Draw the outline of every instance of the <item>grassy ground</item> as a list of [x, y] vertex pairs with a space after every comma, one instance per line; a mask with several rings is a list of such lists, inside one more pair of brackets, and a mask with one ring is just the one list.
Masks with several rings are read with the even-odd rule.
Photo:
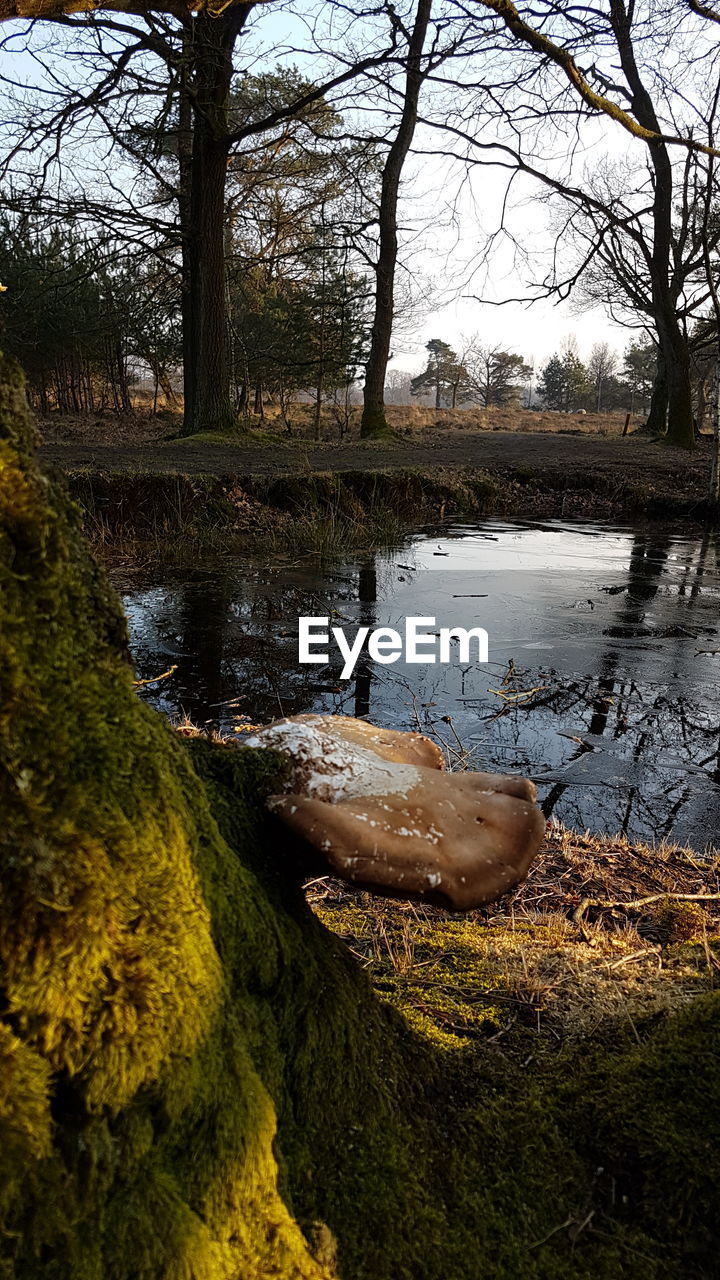
[[683, 1006], [695, 995], [715, 988], [720, 980], [720, 855], [711, 851], [707, 859], [674, 845], [654, 848], [617, 839], [580, 836], [554, 824], [525, 884], [493, 906], [462, 916], [411, 903], [378, 899], [330, 879], [315, 881], [308, 889], [310, 904], [326, 925], [339, 935], [366, 970], [379, 994], [404, 1013], [414, 1027], [447, 1048], [466, 1049], [477, 1043], [492, 1043], [513, 1059], [544, 1058], [578, 1040], [616, 1041], [619, 1034], [636, 1039], [658, 1016]]
[[[524, 432], [620, 435], [625, 425], [625, 412], [603, 413], [566, 413], [525, 409], [516, 406], [484, 409], [476, 407], [437, 410], [414, 404], [387, 406], [387, 416], [391, 427], [397, 431], [416, 433], [425, 430], [442, 430]], [[183, 436], [183, 417], [180, 409], [164, 409], [153, 416], [150, 403], [140, 400], [133, 415], [99, 414], [91, 417], [51, 415], [40, 421], [41, 432], [46, 442], [118, 445], [130, 443], [150, 443]], [[268, 406], [262, 419], [255, 415], [238, 421], [238, 433], [262, 433], [275, 439], [312, 441], [315, 435], [312, 406], [298, 404], [292, 406], [287, 423], [274, 406]], [[361, 409], [352, 406], [347, 417], [326, 405], [322, 414], [319, 439], [324, 442], [358, 439]], [[630, 431], [641, 425], [642, 417], [631, 418]], [[209, 433], [203, 439], [219, 439], [215, 433]]]
[[389, 406], [389, 417], [396, 433], [388, 440], [359, 440], [359, 410], [353, 408], [346, 431], [330, 407], [324, 412], [319, 441], [313, 439], [310, 405], [295, 405], [289, 427], [270, 409], [264, 419], [239, 422], [237, 432], [183, 437], [182, 414], [166, 411], [154, 417], [145, 412], [124, 420], [108, 415], [91, 420], [51, 418], [42, 423], [44, 459], [69, 475], [72, 492], [86, 511], [87, 527], [96, 544], [184, 538], [188, 540], [259, 536], [266, 542], [328, 552], [350, 546], [370, 547], [397, 540], [410, 523], [499, 516], [618, 521], [646, 518], [702, 524], [718, 515], [707, 501], [712, 444], [703, 437], [692, 454], [662, 445], [637, 432], [622, 436], [626, 415], [565, 414], [518, 409], [433, 410], [419, 406]]

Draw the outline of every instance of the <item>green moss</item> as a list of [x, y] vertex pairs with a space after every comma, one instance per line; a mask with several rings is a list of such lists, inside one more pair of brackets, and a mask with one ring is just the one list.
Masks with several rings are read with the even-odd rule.
[[648, 913], [651, 922], [653, 935], [662, 944], [667, 945], [701, 938], [706, 930], [707, 919], [706, 914], [698, 903], [664, 898], [652, 905]]
[[[0, 930], [3, 1000], [3, 1056], [13, 1069], [1, 1108], [5, 1217], [2, 1250], [7, 1275], [50, 1276], [236, 1276], [243, 1268], [256, 1274], [321, 1275], [277, 1188], [276, 1110], [250, 1050], [265, 1043], [268, 1017], [261, 995], [276, 984], [287, 958], [270, 903], [219, 834], [207, 797], [179, 738], [133, 694], [123, 615], [101, 572], [81, 547], [78, 512], [39, 472], [29, 451], [31, 430], [14, 369], [0, 367], [0, 569], [3, 603], [0, 651], [0, 807], [3, 813]], [[236, 807], [256, 816], [260, 797], [278, 775], [278, 760], [257, 755], [250, 761]], [[260, 824], [246, 816], [246, 844]]]
[[[594, 1200], [607, 1229], [633, 1231], [645, 1252], [658, 1253], [657, 1245], [671, 1241], [671, 1251], [666, 1263], [672, 1274], [703, 1278], [714, 1273], [718, 1242], [718, 1189], [720, 1185], [720, 1001], [717, 994], [697, 998], [692, 1005], [656, 1027], [637, 1044], [608, 1053], [587, 1052], [569, 1065], [575, 1075], [560, 1081], [556, 1104], [585, 1157], [599, 1171]], [[663, 1274], [660, 1268], [647, 1274]]]
[[[305, 869], [294, 850], [262, 816], [262, 798], [280, 783], [285, 763], [275, 755], [203, 742], [184, 744], [134, 693], [123, 617], [104, 577], [81, 545], [78, 510], [37, 468], [17, 370], [0, 362], [0, 811], [0, 971], [0, 1277], [8, 1280], [240, 1280], [479, 1280], [483, 1277], [696, 1276], [712, 1274], [716, 1255], [713, 1194], [718, 1140], [718, 997], [702, 1000], [610, 1047], [579, 1045], [525, 1066], [487, 1034], [509, 1023], [490, 962], [469, 922], [450, 922], [445, 955], [437, 939], [427, 939], [431, 991], [402, 960], [402, 933], [384, 1001], [347, 947], [310, 912], [299, 887]], [[630, 1189], [618, 1202], [600, 1165]]]
[[393, 431], [389, 424], [383, 407], [370, 408], [366, 405], [363, 410], [361, 421], [360, 435], [362, 439], [386, 439], [392, 437]]
[[[665, 952], [665, 986], [678, 992], [658, 1016], [645, 979], [634, 1002], [622, 988], [616, 1012], [599, 991], [585, 1010], [581, 1006], [581, 976], [604, 966], [601, 940], [586, 948], [571, 923], [560, 918], [465, 920], [414, 912], [411, 917], [394, 907], [332, 900], [319, 914], [363, 959], [375, 988], [444, 1060], [444, 1088], [457, 1099], [474, 1089], [474, 1103], [454, 1116], [463, 1140], [451, 1156], [454, 1222], [462, 1226], [455, 1244], [484, 1259], [479, 1276], [599, 1276], [710, 1276], [717, 1242], [716, 1208], [720, 1171], [716, 1154], [720, 1131], [720, 996], [697, 996], [686, 944], [678, 936]], [[560, 1011], [553, 1011], [563, 964], [574, 982]], [[462, 1229], [465, 1222], [473, 1223], [474, 1245]], [[465, 1275], [457, 1258], [448, 1273]], [[682, 961], [683, 979], [671, 975]], [[608, 942], [610, 964], [618, 956]], [[628, 955], [638, 946], [628, 939]]]

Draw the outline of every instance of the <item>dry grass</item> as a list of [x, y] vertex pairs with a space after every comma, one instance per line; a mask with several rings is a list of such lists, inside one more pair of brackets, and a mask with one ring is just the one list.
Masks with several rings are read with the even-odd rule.
[[[570, 432], [582, 434], [621, 435], [625, 420], [625, 412], [602, 414], [589, 413], [585, 414], [532, 410], [516, 407], [482, 409], [472, 408], [439, 411], [421, 406], [389, 406], [387, 410], [388, 419], [394, 428], [418, 430], [431, 428], [491, 431], [563, 433]], [[631, 427], [639, 425], [641, 418], [631, 423]]]
[[[608, 414], [585, 414], [529, 410], [517, 407], [493, 408], [435, 409], [417, 405], [401, 406], [391, 405], [387, 407], [387, 419], [394, 430], [411, 435], [425, 431], [484, 431], [567, 433], [609, 436], [621, 436], [625, 418], [624, 412]], [[152, 415], [152, 400], [139, 394], [134, 398], [135, 412], [130, 415], [118, 415], [110, 412], [87, 417], [51, 415], [40, 421], [41, 434], [47, 443], [120, 444], [152, 443], [170, 437], [183, 436], [182, 409], [163, 409], [156, 415]], [[289, 443], [295, 440], [311, 441], [314, 433], [312, 405], [296, 404], [291, 407], [288, 428], [275, 406], [267, 405], [263, 419], [254, 416], [238, 422], [238, 436], [245, 429]], [[324, 443], [358, 439], [361, 410], [357, 405], [351, 409], [346, 432], [331, 405], [323, 409], [320, 435]], [[642, 419], [638, 418], [631, 423], [631, 429], [639, 425]]]
[[[580, 836], [554, 824], [526, 882], [494, 906], [461, 917], [429, 906], [377, 898], [330, 879], [314, 881], [307, 891], [311, 906], [331, 929], [338, 933], [367, 970], [378, 991], [399, 1008], [419, 1031], [458, 1047], [476, 1038], [500, 1040], [520, 1054], [553, 1052], [573, 1038], [592, 1036], [612, 1040], [622, 1033], [637, 1036], [639, 1026], [716, 985], [720, 978], [720, 856], [703, 857], [674, 845], [652, 848], [617, 839]], [[683, 900], [683, 895], [714, 895], [701, 900]], [[588, 899], [613, 906], [585, 905]], [[642, 905], [628, 905], [649, 898], [655, 899]]]
[[[495, 408], [485, 409], [478, 407], [436, 410], [427, 406], [412, 405], [386, 405], [386, 416], [391, 427], [397, 431], [414, 432], [444, 430], [530, 432], [622, 435], [626, 413], [596, 414], [566, 413], [525, 409], [520, 407]], [[293, 435], [307, 439], [312, 432], [312, 411], [310, 405], [298, 404], [292, 407], [290, 419]], [[329, 406], [322, 412], [322, 439], [339, 439], [339, 423]], [[274, 430], [289, 435], [273, 407], [268, 406], [262, 425], [265, 430]], [[361, 407], [355, 406], [350, 411], [349, 438], [357, 438], [359, 434]], [[640, 425], [640, 417], [630, 427]]]
[[179, 433], [182, 426], [182, 413], [169, 411], [156, 415], [150, 415], [146, 412], [139, 411], [133, 414], [117, 414], [109, 412], [104, 414], [66, 416], [55, 414], [39, 419], [39, 430], [44, 443], [63, 443], [117, 445], [129, 445], [153, 443]]

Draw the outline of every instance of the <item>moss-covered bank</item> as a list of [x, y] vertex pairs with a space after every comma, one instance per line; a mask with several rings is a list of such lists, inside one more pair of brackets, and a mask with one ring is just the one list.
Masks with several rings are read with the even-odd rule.
[[406, 529], [418, 522], [477, 517], [490, 511], [496, 485], [484, 474], [471, 470], [438, 469], [433, 473], [417, 469], [236, 478], [205, 476], [79, 472], [68, 475], [69, 490], [84, 512], [86, 532], [97, 543], [180, 537], [210, 541], [234, 536], [239, 540], [258, 539], [266, 546], [284, 547], [289, 541], [295, 547], [330, 551], [347, 547], [383, 545], [402, 536]]
[[374, 468], [368, 458], [368, 469], [297, 474], [227, 476], [80, 470], [68, 474], [69, 489], [84, 512], [86, 532], [95, 543], [171, 538], [260, 540], [265, 544], [332, 551], [348, 547], [386, 545], [401, 538], [405, 531], [420, 524], [479, 519], [488, 516], [553, 518], [674, 520], [697, 526], [718, 521], [718, 509], [694, 496], [633, 478], [581, 473], [559, 466], [555, 469], [510, 468], [489, 473], [470, 466]]
[[104, 577], [82, 547], [77, 510], [37, 467], [18, 372], [0, 363], [0, 858], [2, 866], [0, 901], [0, 1275], [5, 1280], [388, 1280], [477, 1280], [481, 1277], [704, 1277], [716, 1273], [720, 1142], [720, 1002], [713, 992], [605, 1037], [568, 1041], [561, 1071], [504, 1056], [485, 1042], [462, 1050], [408, 1024], [400, 1010], [379, 999], [349, 949], [311, 913], [299, 889], [291, 851], [261, 818], [260, 801], [284, 767], [279, 757], [201, 741], [185, 745], [133, 692], [123, 619]]

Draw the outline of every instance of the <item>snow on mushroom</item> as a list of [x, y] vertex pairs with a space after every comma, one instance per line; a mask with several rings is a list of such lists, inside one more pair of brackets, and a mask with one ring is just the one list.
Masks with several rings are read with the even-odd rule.
[[268, 799], [269, 810], [293, 833], [320, 853], [332, 873], [376, 892], [428, 900], [455, 910], [466, 910], [497, 898], [524, 877], [543, 840], [544, 820], [535, 803], [535, 786], [525, 779], [482, 773], [444, 773], [441, 750], [424, 735], [381, 729], [359, 720], [337, 716], [307, 715], [279, 721], [257, 732], [246, 745], [270, 747], [286, 752], [293, 762], [285, 793]]

